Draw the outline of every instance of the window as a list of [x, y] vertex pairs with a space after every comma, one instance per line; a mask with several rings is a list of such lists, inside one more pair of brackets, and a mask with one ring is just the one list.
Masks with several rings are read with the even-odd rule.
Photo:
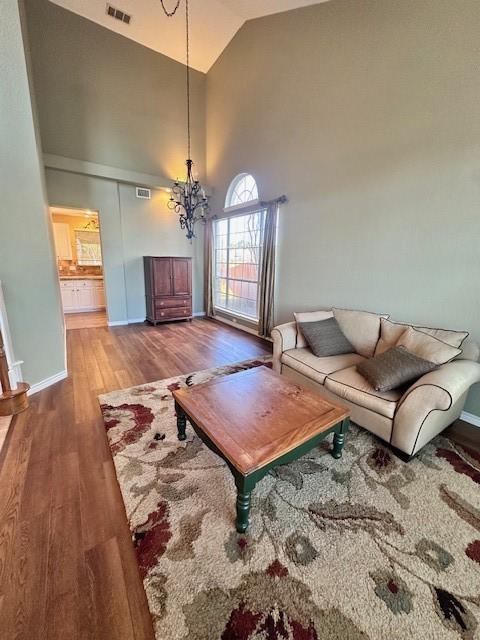
[[258, 200], [258, 190], [255, 180], [252, 175], [245, 173], [237, 175], [231, 183], [227, 193], [225, 204], [225, 208], [236, 207], [236, 208], [246, 204], [250, 204]]
[[87, 230], [75, 230], [75, 235], [78, 265], [89, 266], [102, 265], [100, 237], [99, 231]]
[[264, 211], [259, 211], [215, 221], [214, 232], [215, 260], [215, 283], [214, 300], [215, 308], [229, 312], [235, 315], [244, 316], [254, 321], [258, 320], [258, 307], [257, 303], [260, 255], [262, 248], [262, 242]]
[[253, 176], [247, 173], [241, 173], [232, 180], [226, 196], [224, 211], [227, 213], [234, 210], [236, 214], [214, 221], [214, 305], [216, 309], [254, 321], [258, 321], [258, 290], [260, 258], [262, 249], [264, 216], [264, 210], [254, 208], [259, 201], [257, 185]]

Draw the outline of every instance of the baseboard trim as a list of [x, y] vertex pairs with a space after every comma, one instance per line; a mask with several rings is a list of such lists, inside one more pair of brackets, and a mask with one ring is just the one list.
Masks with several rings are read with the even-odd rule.
[[105, 306], [100, 306], [102, 307], [81, 307], [73, 309], [65, 310], [62, 312], [66, 315], [80, 313], [86, 313], [97, 312], [105, 310]]
[[460, 419], [476, 427], [480, 427], [480, 416], [463, 411], [460, 416]]
[[67, 370], [63, 370], [39, 382], [32, 385], [29, 390], [27, 395], [32, 395], [50, 386], [63, 380], [69, 376]]
[[206, 312], [202, 311], [203, 312], [194, 312], [193, 315], [195, 317], [204, 317], [206, 316]]
[[246, 332], [257, 337], [258, 337], [258, 332], [253, 329], [245, 325], [240, 323], [234, 322], [221, 316], [215, 315], [212, 318], [220, 322], [235, 328]]
[[[121, 326], [125, 326], [130, 324], [134, 324], [141, 323], [145, 322], [145, 317], [138, 318], [129, 318], [128, 320], [114, 321], [109, 321], [108, 324], [109, 327]], [[202, 317], [206, 315], [205, 312], [196, 312], [192, 314], [195, 317]]]
[[145, 322], [145, 317], [140, 317], [142, 318], [130, 318], [127, 320], [114, 321], [110, 321], [107, 323], [109, 327], [124, 326], [131, 324], [141, 323]]

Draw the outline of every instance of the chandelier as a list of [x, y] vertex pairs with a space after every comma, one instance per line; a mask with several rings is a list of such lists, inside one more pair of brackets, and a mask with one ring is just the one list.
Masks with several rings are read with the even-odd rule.
[[[179, 216], [180, 229], [186, 230], [186, 236], [191, 242], [195, 235], [194, 229], [196, 223], [200, 221], [205, 223], [208, 210], [208, 200], [203, 189], [198, 180], [194, 179], [192, 167], [194, 163], [191, 159], [190, 102], [190, 77], [189, 54], [189, 15], [188, 0], [185, 0], [186, 42], [186, 91], [187, 113], [187, 158], [186, 162], [187, 172], [185, 182], [175, 181], [171, 190], [171, 196], [168, 202], [168, 208], [175, 211]], [[160, 0], [164, 13], [168, 18], [174, 16], [180, 4], [180, 0], [177, 1], [175, 6], [171, 11], [167, 10], [164, 4], [164, 0]]]

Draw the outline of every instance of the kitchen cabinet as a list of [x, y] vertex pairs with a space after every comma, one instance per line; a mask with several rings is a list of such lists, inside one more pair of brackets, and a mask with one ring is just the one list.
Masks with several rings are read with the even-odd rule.
[[98, 310], [105, 307], [105, 297], [103, 280], [85, 279], [73, 279], [71, 280], [61, 280], [60, 284], [63, 309], [65, 313], [84, 312]]
[[61, 282], [61, 296], [64, 313], [75, 310], [76, 304], [76, 289], [69, 285], [72, 283], [65, 282], [67, 283]]
[[154, 324], [170, 320], [192, 319], [192, 279], [191, 275], [192, 269], [191, 258], [183, 257], [160, 257], [144, 256], [144, 263], [146, 306], [146, 316], [148, 321]]
[[72, 247], [70, 237], [70, 228], [67, 223], [63, 223], [53, 222], [54, 241], [57, 260], [73, 260], [72, 251]]

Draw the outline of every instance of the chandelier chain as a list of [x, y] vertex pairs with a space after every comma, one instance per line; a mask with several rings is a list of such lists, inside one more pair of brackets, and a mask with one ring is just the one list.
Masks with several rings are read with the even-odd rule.
[[187, 158], [191, 158], [191, 152], [190, 145], [191, 147], [190, 118], [190, 77], [189, 54], [189, 0], [185, 0], [186, 31], [186, 80], [187, 102], [187, 141], [188, 153]]
[[[185, 10], [186, 32], [186, 86], [187, 108], [187, 145], [188, 153], [187, 157], [191, 158], [191, 134], [190, 111], [190, 69], [189, 58], [190, 60], [189, 51], [190, 44], [189, 37], [189, 1], [185, 0]], [[181, 0], [177, 0], [175, 7], [170, 11], [165, 7], [164, 0], [160, 0], [161, 5], [166, 16], [169, 17], [173, 17], [176, 13], [179, 7]]]
[[180, 4], [180, 0], [177, 0], [177, 2], [173, 10], [172, 11], [168, 11], [165, 6], [164, 1], [165, 0], [160, 0], [161, 5], [166, 16], [168, 17], [172, 17], [176, 12], [177, 11]]
[[[206, 222], [208, 211], [208, 199], [199, 181], [193, 175], [193, 162], [191, 158], [191, 123], [190, 100], [190, 44], [189, 21], [189, 0], [185, 0], [186, 55], [186, 87], [187, 109], [187, 143], [188, 153], [186, 162], [187, 174], [185, 181], [181, 183], [178, 179], [174, 182], [168, 204], [168, 208], [175, 211], [179, 216], [180, 228], [187, 231], [186, 236], [190, 241], [195, 237], [194, 228], [197, 222]], [[163, 10], [167, 17], [172, 17], [179, 7], [181, 0], [177, 0], [176, 5], [172, 11], [165, 9], [164, 0], [160, 0]]]

